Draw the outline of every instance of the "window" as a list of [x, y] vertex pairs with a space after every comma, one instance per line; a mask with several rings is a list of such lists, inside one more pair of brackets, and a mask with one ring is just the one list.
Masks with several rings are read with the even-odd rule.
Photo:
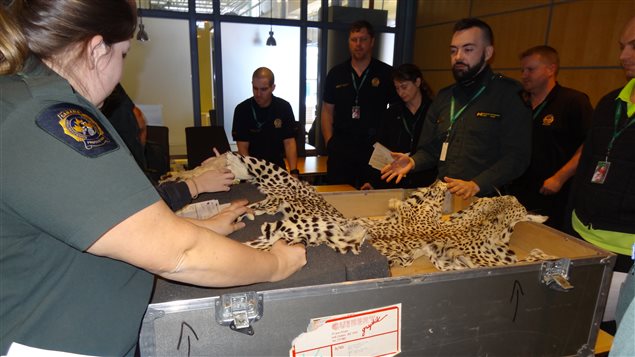
[[[253, 96], [251, 82], [253, 71], [259, 67], [267, 67], [274, 72], [276, 88], [272, 94], [289, 102], [293, 110], [296, 121], [299, 117], [299, 84], [300, 64], [299, 55], [288, 55], [300, 53], [299, 45], [300, 27], [256, 25], [224, 22], [221, 26], [222, 39], [223, 89], [224, 125], [230, 141], [232, 143], [231, 130], [234, 108], [241, 102]], [[274, 32], [277, 46], [266, 46], [265, 44], [271, 27]]]
[[146, 42], [131, 41], [131, 49], [126, 58], [121, 84], [136, 104], [140, 106], [151, 125], [161, 125], [169, 127], [170, 153], [180, 154], [185, 152], [185, 135], [184, 128], [192, 125], [193, 112], [192, 73], [189, 58], [182, 55], [190, 53], [188, 24], [187, 20], [150, 18], [143, 18], [150, 40]]
[[[195, 125], [223, 124], [231, 140], [231, 127], [235, 105], [251, 96], [251, 75], [257, 67], [268, 66], [274, 71], [277, 86], [274, 94], [290, 102], [297, 120], [307, 133], [318, 115], [321, 104], [321, 81], [332, 66], [348, 58], [346, 24], [363, 17], [377, 28], [375, 57], [389, 64], [393, 63], [395, 35], [408, 30], [395, 26], [398, 0], [195, 0], [195, 9], [188, 8], [191, 0], [137, 0], [150, 41], [143, 43], [134, 41], [131, 55], [135, 60], [129, 60], [122, 81], [135, 103], [160, 105], [164, 124], [170, 127], [171, 154], [185, 155], [185, 140], [184, 127]], [[271, 29], [278, 46], [265, 46]], [[190, 64], [198, 64], [193, 72]], [[194, 20], [197, 26], [189, 25]], [[302, 61], [303, 52], [307, 57]]]

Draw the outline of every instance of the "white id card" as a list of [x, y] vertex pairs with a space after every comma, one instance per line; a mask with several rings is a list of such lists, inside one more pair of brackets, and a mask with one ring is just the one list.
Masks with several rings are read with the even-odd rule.
[[443, 142], [440, 156], [439, 160], [441, 161], [445, 161], [446, 159], [447, 152], [449, 144], [448, 142]]

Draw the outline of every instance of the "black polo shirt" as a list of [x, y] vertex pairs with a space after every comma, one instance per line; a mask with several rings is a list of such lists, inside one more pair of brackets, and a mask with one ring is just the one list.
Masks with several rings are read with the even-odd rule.
[[524, 176], [537, 180], [533, 183], [542, 185], [542, 181], [551, 176], [563, 166], [573, 155], [584, 140], [590, 126], [593, 109], [587, 95], [579, 91], [556, 84], [545, 100], [533, 110], [532, 133], [532, 157], [530, 165]]
[[237, 105], [234, 112], [232, 132], [233, 139], [236, 141], [244, 141], [249, 142], [249, 154], [254, 157], [268, 161], [276, 164], [285, 169], [284, 155], [285, 155], [283, 140], [290, 138], [295, 138], [297, 127], [292, 109], [288, 102], [280, 98], [273, 96], [270, 106], [263, 108], [258, 106], [253, 97], [246, 100]]
[[[323, 96], [323, 101], [334, 105], [333, 122], [333, 136], [327, 144], [329, 159], [327, 167], [330, 183], [349, 183], [357, 186], [364, 183], [369, 172], [368, 161], [370, 157], [380, 124], [381, 115], [386, 108], [388, 103], [397, 99], [391, 76], [392, 66], [373, 58], [360, 78], [352, 67], [350, 59], [332, 68], [326, 78]], [[356, 102], [356, 97], [360, 115], [358, 119], [353, 119], [352, 112]]]
[[556, 228], [561, 228], [565, 205], [568, 198], [570, 183], [566, 183], [557, 194], [545, 196], [538, 193], [544, 181], [552, 176], [570, 160], [584, 140], [590, 126], [593, 109], [587, 95], [579, 91], [556, 84], [542, 103], [533, 109], [532, 132], [532, 155], [530, 165], [523, 175], [512, 183], [511, 191], [527, 209], [550, 216], [548, 224]]
[[[382, 116], [382, 127], [378, 134], [378, 141], [391, 151], [405, 153], [415, 153], [425, 116], [432, 101], [428, 98], [424, 97], [420, 106], [416, 112], [412, 114], [402, 101], [391, 103], [389, 108], [385, 110]], [[409, 174], [401, 180], [399, 184], [392, 182], [388, 183], [380, 179], [379, 182], [374, 182], [372, 187], [379, 188], [397, 188], [395, 187], [407, 188], [422, 187], [430, 185], [436, 178], [436, 168], [431, 169]]]
[[[592, 125], [585, 142], [575, 178], [572, 195], [573, 205], [576, 214], [583, 224], [592, 226], [593, 229], [597, 229], [629, 233], [635, 233], [635, 125], [626, 126], [633, 118], [628, 118], [626, 111], [626, 106], [620, 99], [616, 99], [622, 88], [605, 95], [596, 106], [592, 119]], [[609, 156], [610, 168], [603, 184], [592, 183], [591, 180], [598, 162], [606, 159], [608, 145], [614, 133], [616, 105], [622, 105], [621, 114], [618, 120], [618, 128], [623, 131], [616, 140]]]
[[[368, 142], [374, 139], [379, 125], [380, 117], [390, 101], [397, 99], [391, 76], [392, 67], [372, 57], [369, 65], [360, 78], [352, 67], [350, 59], [343, 63], [332, 68], [327, 75], [323, 98], [325, 102], [334, 105], [333, 136], [344, 135], [350, 135], [357, 139]], [[360, 119], [352, 119], [352, 110], [357, 96], [360, 109]], [[359, 90], [358, 95], [352, 80], [355, 80]]]

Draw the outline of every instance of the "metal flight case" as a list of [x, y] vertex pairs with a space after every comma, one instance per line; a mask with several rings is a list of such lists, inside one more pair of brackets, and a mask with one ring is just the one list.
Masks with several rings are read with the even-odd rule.
[[[615, 255], [541, 224], [521, 221], [516, 226], [509, 245], [520, 257], [536, 247], [559, 259], [495, 267], [443, 272], [435, 269], [427, 259], [419, 257], [411, 267], [387, 269], [385, 260], [369, 245], [363, 245], [361, 256], [337, 255], [331, 260], [309, 248], [307, 269], [314, 277], [306, 276], [295, 281], [254, 285], [229, 289], [208, 289], [163, 281], [158, 282], [152, 303], [148, 307], [141, 329], [140, 348], [141, 356], [286, 356], [386, 355], [415, 356], [592, 356], [608, 292]], [[387, 198], [405, 195], [400, 189], [326, 193], [324, 197], [346, 215], [361, 212], [369, 216], [380, 216], [387, 210]], [[232, 189], [236, 195], [245, 194]]]

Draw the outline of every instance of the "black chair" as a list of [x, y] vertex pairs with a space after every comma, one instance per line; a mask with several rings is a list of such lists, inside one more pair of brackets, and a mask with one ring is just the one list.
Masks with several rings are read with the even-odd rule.
[[198, 166], [206, 159], [214, 155], [213, 148], [216, 148], [221, 154], [231, 150], [224, 128], [221, 126], [201, 126], [197, 127], [188, 127], [185, 129], [188, 166], [189, 170]]
[[145, 154], [147, 166], [147, 174], [154, 180], [158, 181], [160, 177], [170, 171], [169, 131], [168, 127], [160, 126], [153, 126], [147, 125], [147, 138], [145, 148]]

